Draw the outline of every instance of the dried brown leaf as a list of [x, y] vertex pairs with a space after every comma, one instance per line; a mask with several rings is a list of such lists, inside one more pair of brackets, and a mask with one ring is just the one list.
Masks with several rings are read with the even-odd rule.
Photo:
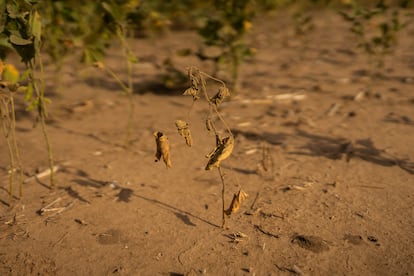
[[185, 138], [186, 143], [188, 146], [192, 146], [192, 138], [188, 123], [182, 120], [176, 120], [175, 122], [178, 132], [181, 136]]
[[219, 89], [219, 90], [216, 95], [215, 95], [209, 100], [217, 106], [220, 105], [225, 98], [230, 96], [230, 93], [227, 87], [223, 86], [222, 85]]
[[192, 96], [194, 101], [199, 99], [200, 98], [198, 94], [199, 94], [199, 90], [193, 87], [189, 87], [191, 88], [186, 89], [183, 94], [183, 95], [188, 96]]
[[155, 163], [156, 162], [158, 162], [161, 158], [162, 157], [165, 164], [166, 164], [167, 168], [171, 168], [172, 164], [171, 165], [170, 155], [170, 151], [169, 142], [167, 136], [161, 132], [157, 131], [152, 135], [154, 135], [156, 142], [156, 148], [157, 146], [155, 158], [156, 157]]
[[221, 162], [222, 161], [228, 158], [231, 154], [233, 150], [234, 146], [234, 138], [232, 135], [221, 139], [217, 138], [216, 142], [217, 144], [215, 148], [211, 153], [206, 156], [209, 160], [205, 169], [206, 170], [210, 170], [215, 167], [219, 167]]
[[237, 212], [239, 209], [242, 203], [248, 196], [249, 195], [242, 190], [238, 190], [240, 191], [236, 194], [234, 194], [232, 201], [229, 208], [226, 211], [225, 209], [225, 214], [229, 216], [233, 213]]

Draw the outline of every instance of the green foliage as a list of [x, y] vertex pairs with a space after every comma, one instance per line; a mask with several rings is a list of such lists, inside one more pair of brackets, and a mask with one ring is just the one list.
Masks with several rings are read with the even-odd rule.
[[[407, 26], [408, 22], [402, 22], [401, 17], [401, 11], [399, 7], [393, 7], [386, 4], [384, 0], [378, 0], [374, 7], [364, 7], [357, 1], [351, 1], [351, 11], [347, 12], [341, 11], [340, 13], [345, 20], [350, 23], [350, 31], [355, 34], [358, 39], [357, 47], [361, 48], [374, 62], [376, 66], [383, 67], [384, 63], [384, 57], [392, 52], [393, 48], [398, 44], [398, 36], [403, 29]], [[403, 8], [406, 4], [402, 3]]]
[[[2, 37], [6, 38], [8, 43], [14, 48], [19, 55], [22, 61], [28, 69], [28, 85], [26, 91], [26, 100], [30, 102], [29, 109], [33, 109], [37, 110], [37, 114], [42, 126], [42, 130], [45, 140], [47, 149], [49, 164], [51, 172], [50, 177], [50, 181], [52, 188], [54, 185], [53, 160], [51, 148], [46, 128], [46, 105], [49, 101], [45, 96], [45, 86], [43, 80], [43, 69], [41, 56], [40, 52], [42, 44], [42, 24], [41, 17], [37, 9], [37, 4], [41, 1], [27, 0], [7, 0], [3, 6], [5, 13], [1, 21], [2, 25], [0, 27]], [[37, 72], [40, 68], [40, 78], [37, 77]], [[12, 118], [15, 118], [14, 109], [12, 111]]]
[[[5, 48], [14, 48], [18, 53], [22, 59], [23, 62], [27, 64], [35, 57], [35, 47], [39, 46], [41, 33], [41, 24], [39, 20], [39, 14], [31, 8], [39, 1], [27, 1], [9, 0], [3, 2], [0, 5], [0, 47]], [[2, 57], [4, 59], [4, 53]]]
[[292, 18], [294, 23], [295, 33], [295, 34], [299, 36], [303, 36], [307, 34], [313, 30], [314, 28], [313, 19], [311, 15], [304, 12], [297, 12], [293, 14]]
[[[199, 33], [202, 37], [206, 45], [219, 47], [222, 51], [216, 56], [212, 57], [216, 61], [218, 65], [223, 64], [227, 67], [229, 81], [233, 87], [237, 87], [239, 68], [244, 58], [252, 53], [251, 52], [245, 41], [244, 37], [246, 33], [252, 26], [251, 21], [254, 15], [253, 0], [233, 0], [225, 1], [213, 0], [213, 10], [206, 19], [204, 25], [199, 29]], [[201, 50], [201, 57], [206, 59], [206, 57]]]

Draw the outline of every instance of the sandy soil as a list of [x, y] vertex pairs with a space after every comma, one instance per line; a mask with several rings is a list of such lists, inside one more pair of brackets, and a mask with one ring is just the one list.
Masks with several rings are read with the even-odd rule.
[[[226, 185], [226, 205], [230, 204], [233, 194], [242, 188], [249, 196], [238, 212], [227, 219], [227, 229], [221, 229], [221, 183], [218, 171], [204, 171], [207, 160], [204, 156], [214, 147], [214, 138], [204, 129], [204, 118], [208, 109], [202, 100], [195, 105], [190, 122], [194, 141], [193, 148], [188, 148], [175, 130], [174, 121], [185, 116], [192, 99], [180, 95], [184, 88], [167, 89], [161, 85], [164, 71], [159, 65], [177, 50], [188, 47], [196, 49], [200, 39], [191, 32], [173, 32], [159, 39], [133, 41], [133, 47], [140, 60], [135, 69], [135, 114], [131, 148], [123, 148], [126, 131], [128, 101], [114, 82], [95, 69], [66, 64], [57, 82], [53, 66], [47, 66], [47, 92], [53, 103], [50, 107], [49, 129], [56, 163], [60, 168], [56, 175], [57, 188], [51, 191], [47, 177], [24, 183], [24, 198], [11, 204], [8, 195], [8, 161], [5, 143], [0, 143], [0, 275], [316, 275], [414, 275], [414, 52], [414, 27], [405, 31], [393, 56], [387, 58], [384, 78], [371, 79], [365, 56], [354, 48], [355, 41], [340, 17], [332, 12], [315, 15], [315, 30], [307, 36], [307, 44], [295, 37], [285, 18], [266, 18], [256, 23], [250, 38], [257, 51], [257, 55], [242, 66], [242, 90], [220, 108], [236, 137], [233, 155], [222, 163]], [[44, 141], [39, 127], [32, 128], [34, 116], [24, 110], [24, 103], [19, 100], [17, 132], [26, 178], [48, 167]], [[162, 130], [170, 137], [173, 167], [167, 170], [164, 164], [154, 162], [155, 144], [152, 132]], [[211, 64], [192, 57], [174, 56], [175, 67], [183, 71], [192, 65], [211, 73]], [[108, 58], [108, 64], [124, 77], [120, 52], [114, 47]], [[69, 207], [64, 212], [50, 211], [40, 215], [39, 210], [57, 200], [53, 207]]]

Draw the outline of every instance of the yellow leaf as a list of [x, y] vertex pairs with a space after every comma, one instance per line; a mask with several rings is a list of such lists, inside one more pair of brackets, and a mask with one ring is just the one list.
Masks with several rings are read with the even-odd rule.
[[246, 31], [249, 31], [252, 27], [252, 23], [249, 21], [243, 21], [243, 26]]
[[169, 142], [167, 136], [162, 133], [162, 132], [157, 131], [153, 134], [156, 140], [156, 148], [157, 146], [156, 153], [156, 160], [154, 161], [158, 162], [161, 158], [162, 157], [165, 164], [166, 164], [167, 168], [171, 168], [172, 166], [170, 158], [170, 149]]
[[3, 80], [13, 84], [18, 82], [20, 77], [20, 73], [19, 72], [14, 65], [10, 64], [6, 64], [3, 66], [2, 79]]

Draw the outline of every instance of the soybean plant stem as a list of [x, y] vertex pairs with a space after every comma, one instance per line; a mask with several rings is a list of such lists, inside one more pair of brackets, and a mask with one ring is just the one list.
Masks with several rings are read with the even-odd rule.
[[219, 165], [218, 169], [220, 176], [222, 184], [222, 228], [225, 228], [225, 204], [224, 200], [225, 194], [225, 187], [224, 176], [221, 170], [221, 168]]

